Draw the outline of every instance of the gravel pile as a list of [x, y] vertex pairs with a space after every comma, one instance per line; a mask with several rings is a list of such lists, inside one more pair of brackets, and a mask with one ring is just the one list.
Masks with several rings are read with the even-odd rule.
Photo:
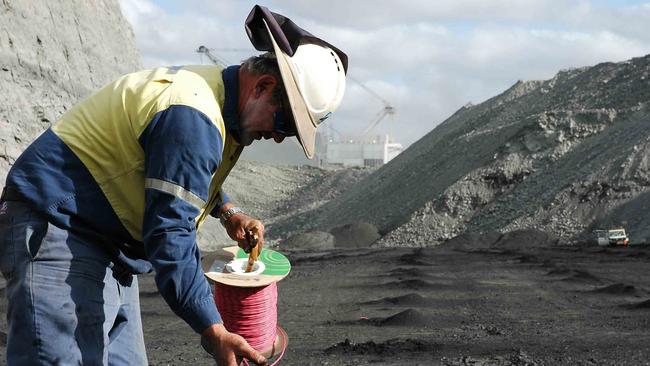
[[423, 246], [434, 245], [463, 233], [506, 232], [521, 229], [536, 229], [550, 233], [564, 243], [588, 240], [593, 229], [622, 225], [629, 230], [633, 244], [648, 241], [650, 228], [647, 224], [650, 162], [650, 55], [619, 63], [604, 63], [595, 66], [561, 71], [552, 80], [519, 82], [503, 93], [475, 106], [466, 105], [395, 159], [330, 202], [315, 210], [271, 225], [273, 232], [288, 235], [301, 230], [328, 230], [334, 227], [361, 221], [376, 225], [382, 237], [375, 246]]
[[[237, 163], [224, 184], [224, 188], [235, 204], [243, 209], [249, 215], [260, 218], [268, 230], [266, 239], [269, 246], [282, 246], [295, 249], [322, 249], [334, 247], [334, 236], [326, 231], [314, 231], [306, 233], [301, 230], [295, 231], [293, 235], [279, 234], [272, 229], [276, 221], [291, 222], [292, 218], [303, 214], [307, 215], [333, 199], [370, 173], [369, 169], [320, 168], [306, 165], [299, 166], [276, 165], [242, 160]], [[199, 243], [202, 249], [208, 251], [233, 244], [217, 219], [209, 218], [199, 232]], [[372, 240], [365, 239], [364, 243], [369, 244], [378, 239], [374, 236]], [[362, 225], [363, 233], [373, 231]], [[287, 244], [282, 243], [288, 239]]]

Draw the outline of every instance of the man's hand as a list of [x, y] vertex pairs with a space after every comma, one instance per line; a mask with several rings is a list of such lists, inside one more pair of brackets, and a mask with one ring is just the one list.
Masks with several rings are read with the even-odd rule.
[[239, 247], [243, 249], [247, 252], [249, 251], [249, 244], [250, 236], [255, 228], [258, 235], [258, 240], [257, 244], [261, 250], [264, 243], [264, 226], [261, 221], [253, 218], [243, 213], [237, 213], [230, 218], [225, 224], [225, 227], [228, 234], [234, 241], [237, 241]]
[[218, 366], [238, 366], [241, 361], [242, 357], [254, 362], [259, 365], [267, 365], [267, 359], [254, 349], [240, 336], [234, 333], [228, 332], [222, 324], [214, 324], [202, 332], [201, 341], [201, 345], [206, 351], [212, 355]]

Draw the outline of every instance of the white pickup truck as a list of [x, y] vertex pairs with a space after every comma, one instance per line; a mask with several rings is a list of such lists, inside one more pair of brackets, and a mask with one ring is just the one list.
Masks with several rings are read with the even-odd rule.
[[626, 233], [625, 229], [621, 228], [614, 228], [616, 229], [604, 230], [593, 230], [596, 237], [597, 244], [600, 246], [628, 246], [629, 242], [629, 238]]

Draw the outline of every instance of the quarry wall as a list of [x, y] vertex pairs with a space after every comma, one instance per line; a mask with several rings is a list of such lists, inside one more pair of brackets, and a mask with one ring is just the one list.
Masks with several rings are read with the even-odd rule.
[[35, 0], [26, 1], [2, 0], [0, 4], [0, 93], [2, 100], [0, 106], [0, 186], [3, 186], [8, 169], [25, 147], [37, 136], [54, 122], [73, 104], [118, 76], [142, 68], [131, 27], [122, 14], [117, 0], [75, 0], [57, 1]]

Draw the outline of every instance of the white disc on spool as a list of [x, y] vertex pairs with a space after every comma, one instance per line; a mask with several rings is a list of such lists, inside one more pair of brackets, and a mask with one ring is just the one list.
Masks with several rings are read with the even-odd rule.
[[285, 256], [278, 252], [267, 248], [263, 248], [258, 257], [256, 263], [260, 263], [263, 267], [251, 273], [246, 273], [244, 266], [242, 271], [232, 272], [232, 270], [237, 270], [238, 265], [231, 269], [226, 268], [228, 264], [236, 260], [243, 260], [246, 264], [249, 256], [240, 248], [236, 246], [230, 247], [222, 248], [214, 252], [204, 254], [202, 261], [202, 268], [207, 278], [215, 282], [237, 287], [259, 287], [268, 285], [281, 280], [289, 274], [291, 266], [289, 261]]
[[225, 267], [227, 272], [238, 275], [245, 276], [253, 276], [261, 274], [265, 269], [265, 264], [260, 261], [254, 261], [252, 272], [246, 272], [246, 268], [248, 265], [248, 258], [237, 258], [227, 263]]

